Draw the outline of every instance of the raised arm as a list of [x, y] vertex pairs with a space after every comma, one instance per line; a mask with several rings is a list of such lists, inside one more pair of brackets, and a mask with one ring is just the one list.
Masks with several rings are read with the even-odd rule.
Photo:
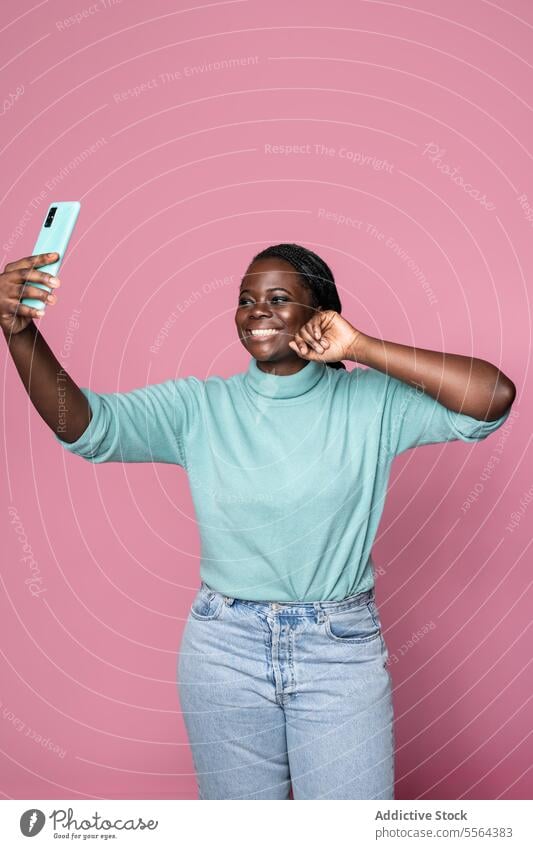
[[477, 358], [412, 347], [368, 336], [361, 335], [351, 352], [349, 358], [387, 374], [427, 393], [449, 409], [480, 420], [491, 421], [500, 418], [510, 407], [515, 399], [516, 387], [509, 377], [488, 361]]
[[50, 275], [35, 270], [34, 265], [45, 264], [46, 256], [32, 257], [10, 264], [0, 276], [0, 321], [8, 347], [18, 372], [34, 406], [64, 448], [93, 463], [114, 462], [155, 462], [172, 463], [187, 468], [186, 447], [189, 432], [200, 421], [200, 400], [203, 394], [203, 382], [194, 377], [173, 379], [137, 388], [129, 392], [98, 393], [87, 387], [78, 387], [56, 358], [33, 321], [36, 311], [20, 303], [20, 298], [26, 295], [54, 304], [56, 299], [48, 300], [45, 290], [29, 285], [22, 292], [24, 279], [51, 285]]
[[60, 281], [47, 273], [36, 270], [37, 266], [44, 265], [58, 254], [27, 257], [7, 265], [0, 277], [0, 322], [9, 350], [26, 391], [38, 413], [57, 436], [69, 443], [75, 442], [87, 428], [91, 418], [91, 411], [87, 398], [58, 361], [33, 320], [38, 315], [36, 310], [20, 303], [20, 299], [26, 296], [40, 299], [49, 307], [55, 304], [58, 297], [32, 285], [23, 286], [25, 280], [42, 283], [56, 290]]
[[302, 326], [289, 345], [305, 359], [332, 361], [351, 360], [380, 371], [428, 394], [450, 410], [479, 420], [492, 421], [501, 418], [514, 402], [516, 391], [514, 383], [494, 365], [482, 359], [412, 347], [372, 337], [356, 329], [337, 312], [318, 310], [310, 320]]

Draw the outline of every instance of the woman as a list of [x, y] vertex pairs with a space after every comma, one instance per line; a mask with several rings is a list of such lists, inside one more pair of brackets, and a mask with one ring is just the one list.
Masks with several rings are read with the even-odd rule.
[[[341, 317], [341, 304], [331, 270], [317, 254], [299, 245], [281, 243], [255, 255], [241, 283], [235, 318], [239, 339], [251, 357], [246, 370], [227, 379], [184, 377], [122, 393], [101, 394], [77, 386], [64, 372], [33, 323], [34, 311], [19, 304], [25, 279], [29, 296], [56, 303], [30, 282], [49, 282], [49, 276], [31, 268], [52, 258], [32, 257], [8, 265], [0, 279], [0, 316], [12, 356], [34, 405], [65, 448], [93, 462], [173, 462], [187, 471], [201, 535], [201, 587], [194, 598], [183, 635], [178, 666], [179, 694], [202, 799], [287, 799], [291, 788], [295, 799], [394, 799], [394, 743], [391, 681], [375, 596], [371, 549], [381, 515], [392, 459], [413, 446], [459, 439], [468, 442], [483, 439], [505, 422], [516, 394], [513, 382], [494, 365], [479, 359], [403, 346], [366, 335]], [[61, 369], [65, 386], [64, 406], [71, 413], [59, 431], [56, 378]], [[368, 368], [346, 369], [341, 360], [350, 360]]]

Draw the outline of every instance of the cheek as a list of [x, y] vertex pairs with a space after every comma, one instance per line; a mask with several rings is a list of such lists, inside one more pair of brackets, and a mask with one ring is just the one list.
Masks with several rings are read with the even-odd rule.
[[306, 311], [300, 310], [290, 316], [290, 321], [287, 321], [287, 326], [291, 333], [296, 334], [302, 327], [309, 320], [311, 316]]
[[292, 306], [288, 306], [278, 311], [279, 318], [289, 327], [299, 328], [306, 320], [302, 310], [298, 307]]

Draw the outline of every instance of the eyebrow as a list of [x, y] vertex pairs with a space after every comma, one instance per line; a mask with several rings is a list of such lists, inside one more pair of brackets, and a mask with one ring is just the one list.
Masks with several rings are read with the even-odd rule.
[[[270, 292], [275, 291], [279, 291], [279, 290], [287, 292], [287, 294], [291, 295], [292, 293], [288, 290], [283, 287], [272, 287], [268, 289], [265, 291]], [[250, 292], [250, 290], [248, 289], [244, 289], [239, 292], [240, 296], [241, 295], [246, 292]]]

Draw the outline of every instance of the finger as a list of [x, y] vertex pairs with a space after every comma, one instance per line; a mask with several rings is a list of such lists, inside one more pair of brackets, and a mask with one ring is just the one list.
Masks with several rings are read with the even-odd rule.
[[300, 342], [297, 346], [297, 351], [298, 355], [307, 360], [319, 361], [321, 358], [320, 354], [314, 350], [304, 342], [300, 340]]
[[22, 283], [28, 281], [41, 284], [51, 288], [57, 288], [60, 284], [60, 280], [53, 275], [46, 272], [38, 271], [34, 269], [20, 268], [9, 273], [14, 281]]
[[300, 358], [305, 360], [308, 361], [314, 357], [318, 356], [311, 351], [305, 352], [299, 349], [296, 349], [296, 353]]
[[7, 264], [4, 269], [4, 272], [16, 270], [20, 268], [36, 267], [56, 262], [59, 257], [59, 253], [55, 252], [36, 255], [23, 258]]
[[323, 344], [326, 331], [331, 324], [332, 318], [328, 312], [319, 311], [307, 324], [307, 325], [315, 340]]
[[299, 331], [294, 334], [294, 341], [298, 347], [298, 351], [305, 352], [307, 351], [308, 347], [305, 342], [306, 341], [302, 338], [301, 331], [301, 327]]
[[303, 340], [310, 348], [318, 353], [322, 353], [323, 349], [320, 342], [313, 336], [311, 330], [307, 324], [300, 328], [299, 333]]
[[288, 343], [296, 350], [296, 352], [301, 355], [305, 355], [307, 352], [307, 347], [300, 337], [296, 333], [294, 340], [292, 340]]
[[21, 304], [17, 302], [13, 307], [13, 309], [8, 309], [3, 313], [4, 317], [28, 316], [34, 318], [41, 318], [45, 313], [45, 309], [38, 309]]
[[309, 332], [313, 334], [313, 338], [319, 341], [322, 335], [322, 325], [324, 321], [325, 317], [322, 312], [318, 312], [310, 321], [306, 322], [309, 329]]
[[42, 301], [46, 303], [55, 304], [57, 301], [57, 296], [48, 290], [25, 284], [19, 284], [13, 296], [21, 300], [24, 298], [34, 298]]
[[19, 300], [8, 300], [7, 303], [8, 311], [11, 307], [14, 314], [28, 315], [32, 315], [36, 313], [40, 315], [44, 314], [45, 309], [49, 302], [38, 297], [35, 299], [41, 302], [39, 303], [26, 304]]

